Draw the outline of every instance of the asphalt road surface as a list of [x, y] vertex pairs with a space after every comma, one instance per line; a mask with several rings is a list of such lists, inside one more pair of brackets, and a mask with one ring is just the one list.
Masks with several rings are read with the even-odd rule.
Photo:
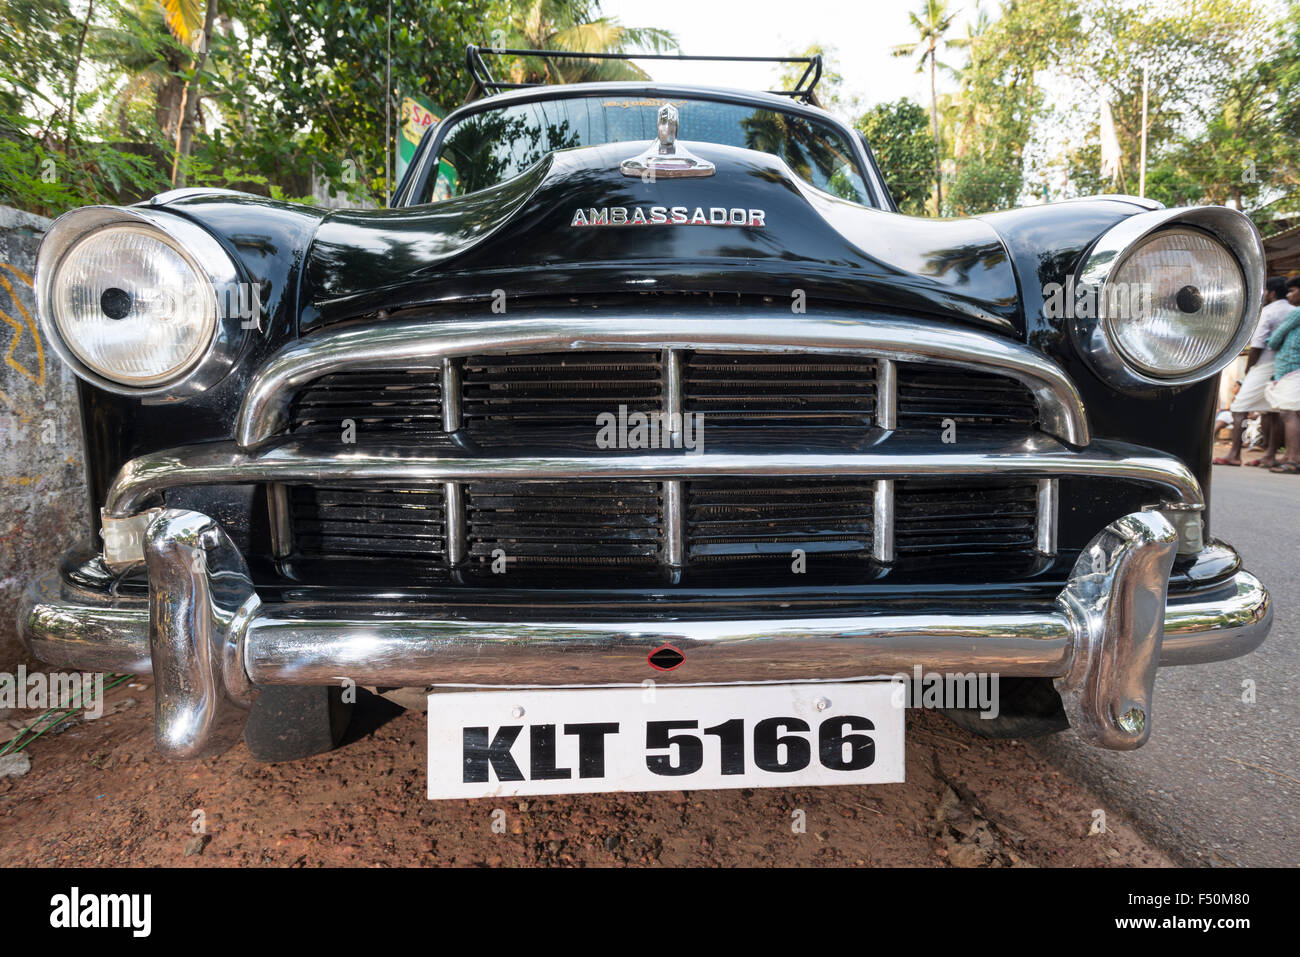
[[[1297, 534], [1300, 530], [1300, 477], [1253, 468], [1216, 466], [1211, 481], [1212, 534], [1233, 544], [1243, 555], [1247, 569], [1262, 579], [1273, 596], [1275, 616], [1270, 636], [1261, 648], [1248, 656], [1215, 664], [1162, 669], [1157, 676], [1151, 739], [1139, 752], [1106, 752], [1083, 744], [1073, 732], [1037, 741], [1035, 748], [1081, 778], [1115, 807], [1121, 808], [1150, 838], [1186, 863], [1220, 866], [1300, 866], [1300, 679], [1300, 589], [1297, 585]], [[1253, 682], [1255, 701], [1246, 701], [1247, 682]]]

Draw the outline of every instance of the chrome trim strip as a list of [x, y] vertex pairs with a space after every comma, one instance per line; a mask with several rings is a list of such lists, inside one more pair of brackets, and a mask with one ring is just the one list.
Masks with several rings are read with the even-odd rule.
[[301, 387], [323, 375], [347, 369], [439, 369], [444, 358], [486, 353], [521, 353], [574, 350], [673, 349], [726, 349], [738, 351], [810, 353], [835, 352], [904, 361], [937, 362], [999, 374], [1021, 381], [1037, 398], [1043, 430], [1075, 446], [1087, 446], [1090, 437], [1083, 403], [1071, 380], [1049, 358], [1027, 346], [985, 333], [919, 318], [900, 319], [843, 310], [803, 316], [772, 316], [732, 307], [710, 310], [705, 315], [624, 310], [603, 317], [544, 313], [522, 318], [453, 321], [407, 320], [328, 332], [288, 344], [256, 373], [244, 397], [235, 434], [240, 446], [252, 449], [285, 429], [291, 397]]
[[463, 425], [462, 365], [459, 361], [445, 358], [442, 362], [442, 372], [440, 388], [444, 430], [449, 433], [458, 431]]
[[667, 569], [671, 580], [677, 581], [685, 564], [685, 541], [686, 507], [684, 482], [678, 480], [670, 480], [663, 483], [662, 491], [663, 501], [662, 511], [663, 521], [663, 562]]
[[890, 359], [879, 359], [877, 363], [876, 418], [876, 425], [883, 430], [893, 430], [897, 428], [897, 370], [895, 362]]
[[447, 564], [454, 569], [459, 566], [468, 558], [468, 531], [466, 511], [466, 491], [462, 482], [446, 482], [444, 487], [445, 544]]
[[1163, 203], [1154, 199], [1139, 197], [1127, 194], [1120, 194], [1103, 193], [1069, 198], [1052, 201], [1052, 206], [1066, 203], [1088, 203], [1098, 201], [1111, 201], [1124, 202], [1139, 206], [1147, 210], [1154, 210], [1166, 208]]
[[267, 484], [267, 496], [269, 516], [269, 530], [272, 558], [285, 558], [292, 554], [293, 544], [291, 509], [288, 486], [278, 483]]
[[877, 480], [873, 496], [873, 520], [872, 525], [873, 547], [873, 557], [878, 563], [889, 564], [895, 560], [895, 541], [894, 537], [895, 525], [894, 481], [890, 480]]
[[191, 199], [202, 196], [224, 196], [258, 198], [254, 194], [243, 191], [226, 188], [210, 187], [182, 187], [160, 192], [148, 200], [148, 206], [163, 206], [184, 199]]
[[684, 396], [683, 355], [682, 350], [668, 349], [662, 351], [661, 365], [664, 371], [662, 412], [667, 416], [665, 420], [669, 427], [669, 436], [674, 446], [679, 445], [683, 429]]
[[595, 479], [661, 480], [728, 477], [849, 475], [867, 478], [941, 478], [952, 475], [1040, 478], [1097, 476], [1151, 483], [1166, 488], [1177, 502], [1203, 505], [1204, 499], [1196, 478], [1180, 460], [1152, 450], [1120, 443], [1098, 441], [1078, 452], [1042, 434], [1029, 434], [1017, 440], [980, 441], [976, 438], [938, 452], [930, 441], [898, 437], [866, 450], [820, 450], [767, 453], [719, 451], [716, 441], [703, 453], [675, 450], [599, 455], [525, 447], [504, 458], [461, 449], [431, 456], [418, 445], [352, 446], [343, 452], [336, 441], [288, 438], [248, 452], [229, 442], [187, 446], [142, 456], [125, 464], [107, 492], [104, 508], [112, 517], [127, 517], [145, 507], [153, 495], [168, 488], [197, 485], [277, 482], [322, 485], [360, 482], [385, 487], [463, 480], [503, 478], [538, 480]]
[[[661, 508], [663, 544], [661, 558], [668, 580], [673, 583], [679, 582], [685, 562], [686, 508], [686, 491], [682, 480], [668, 480], [661, 484], [662, 499]], [[661, 355], [661, 366], [664, 371], [662, 408], [668, 428], [668, 437], [671, 445], [680, 447], [684, 425], [684, 398], [683, 351], [678, 349], [664, 349]]]
[[1057, 549], [1059, 498], [1059, 479], [1040, 479], [1037, 484], [1036, 551], [1044, 556], [1055, 556]]

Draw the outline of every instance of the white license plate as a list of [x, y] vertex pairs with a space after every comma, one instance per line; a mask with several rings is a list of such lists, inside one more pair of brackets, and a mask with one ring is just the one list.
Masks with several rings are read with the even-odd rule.
[[624, 791], [776, 787], [899, 782], [904, 781], [904, 710], [895, 701], [889, 681], [828, 684], [655, 687], [433, 693], [428, 697], [429, 799]]

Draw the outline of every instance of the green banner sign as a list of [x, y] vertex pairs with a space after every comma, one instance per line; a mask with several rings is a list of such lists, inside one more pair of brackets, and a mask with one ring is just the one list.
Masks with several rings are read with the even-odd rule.
[[[396, 172], [399, 182], [413, 159], [417, 147], [425, 132], [432, 126], [440, 122], [442, 118], [431, 103], [416, 94], [404, 94], [401, 99]], [[454, 167], [445, 161], [440, 161], [438, 175], [433, 194], [435, 202], [458, 194], [458, 176]]]

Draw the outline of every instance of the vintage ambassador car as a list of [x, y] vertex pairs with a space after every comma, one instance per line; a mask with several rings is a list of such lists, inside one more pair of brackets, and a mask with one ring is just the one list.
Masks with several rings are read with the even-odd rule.
[[865, 138], [809, 101], [817, 64], [785, 95], [638, 82], [501, 89], [471, 47], [480, 93], [429, 131], [386, 210], [333, 211], [218, 190], [177, 190], [136, 206], [78, 208], [49, 228], [35, 282], [45, 341], [77, 373], [96, 536], [31, 587], [19, 616], [30, 652], [51, 666], [154, 675], [157, 748], [176, 759], [208, 755], [241, 732], [258, 759], [303, 757], [338, 744], [356, 688], [428, 692], [430, 796], [900, 780], [904, 721], [887, 676], [999, 676], [997, 708], [943, 703], [965, 725], [1004, 736], [1072, 727], [1103, 748], [1136, 749], [1151, 733], [1155, 669], [1241, 656], [1263, 641], [1272, 619], [1267, 591], [1214, 532], [1208, 498], [1216, 374], [1240, 351], [1258, 317], [1263, 279], [1262, 243], [1248, 218], [1226, 207], [1168, 208], [1135, 197], [1105, 196], [950, 220], [901, 216]]

